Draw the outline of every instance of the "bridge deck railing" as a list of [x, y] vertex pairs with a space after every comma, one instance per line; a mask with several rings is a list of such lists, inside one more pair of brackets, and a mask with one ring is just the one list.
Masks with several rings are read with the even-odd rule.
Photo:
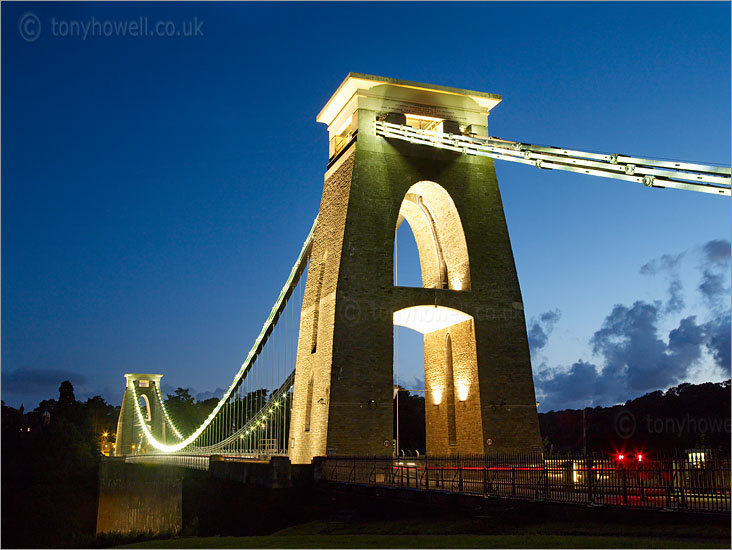
[[192, 469], [205, 470], [209, 469], [210, 456], [202, 455], [162, 454], [158, 455], [152, 454], [141, 454], [137, 455], [125, 456], [125, 462], [130, 463], [150, 464], [161, 465], [174, 466]]
[[323, 462], [323, 478], [332, 482], [412, 488], [418, 490], [436, 490], [488, 496], [583, 504], [711, 512], [730, 512], [730, 457], [720, 452], [705, 451], [701, 453], [670, 453], [651, 457], [632, 455], [620, 460], [616, 457], [584, 455], [543, 456], [539, 455], [493, 455], [406, 457], [396, 458], [328, 456]]

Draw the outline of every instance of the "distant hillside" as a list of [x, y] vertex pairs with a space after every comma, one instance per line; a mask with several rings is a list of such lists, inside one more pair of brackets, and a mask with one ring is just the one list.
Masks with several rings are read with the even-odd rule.
[[[630, 452], [637, 450], [653, 451], [702, 447], [730, 450], [730, 410], [731, 386], [729, 380], [720, 383], [682, 384], [665, 391], [656, 391], [612, 407], [598, 407], [586, 409], [587, 450], [597, 452], [613, 452], [621, 449]], [[545, 450], [557, 452], [581, 452], [583, 444], [582, 410], [566, 410], [538, 414]]]

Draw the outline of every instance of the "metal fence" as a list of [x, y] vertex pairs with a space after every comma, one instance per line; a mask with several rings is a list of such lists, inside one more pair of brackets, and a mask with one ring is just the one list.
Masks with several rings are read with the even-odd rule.
[[706, 450], [695, 452], [678, 452], [652, 456], [635, 455], [627, 456], [571, 455], [557, 456], [527, 455], [496, 455], [396, 458], [328, 456], [323, 463], [323, 476], [327, 482], [405, 487], [421, 490], [437, 490], [498, 497], [655, 509], [666, 509], [708, 512], [730, 512], [730, 457], [725, 454]]

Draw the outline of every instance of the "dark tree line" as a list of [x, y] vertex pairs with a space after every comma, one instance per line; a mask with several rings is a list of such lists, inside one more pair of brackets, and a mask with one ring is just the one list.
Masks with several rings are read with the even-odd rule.
[[424, 456], [426, 447], [425, 408], [425, 400], [423, 396], [412, 394], [408, 391], [400, 387], [394, 400], [393, 407], [394, 412], [393, 417], [393, 436], [396, 441], [397, 413], [397, 400], [398, 398], [399, 442], [399, 452], [404, 451], [405, 454], [413, 454], [417, 451]]
[[[665, 391], [656, 391], [628, 401], [623, 405], [589, 408], [585, 410], [586, 443], [588, 452], [612, 453], [619, 450], [652, 452], [704, 448], [730, 451], [730, 380], [720, 383], [682, 384]], [[565, 410], [539, 414], [540, 425], [545, 450], [551, 452], [581, 452], [583, 448], [583, 410]]]
[[191, 396], [189, 388], [179, 388], [175, 390], [173, 394], [168, 394], [164, 400], [165, 406], [171, 418], [183, 435], [187, 435], [193, 432], [211, 412], [218, 402], [218, 398], [211, 398], [201, 401], [197, 401]]
[[120, 408], [111, 406], [98, 395], [81, 403], [75, 399], [72, 383], [65, 381], [60, 385], [58, 399], [43, 400], [31, 413], [2, 404], [2, 547], [30, 547], [84, 545], [93, 540], [96, 520], [100, 447], [103, 432], [109, 433], [111, 441]]
[[[173, 394], [166, 395], [165, 406], [176, 427], [186, 435], [191, 433], [199, 427], [215, 407], [220, 399], [214, 397], [201, 401], [195, 401], [191, 395], [189, 389], [178, 387]], [[269, 402], [269, 389], [258, 389], [238, 398], [228, 401], [222, 408], [221, 414], [231, 413], [228, 417], [232, 418], [232, 429], [237, 429]]]

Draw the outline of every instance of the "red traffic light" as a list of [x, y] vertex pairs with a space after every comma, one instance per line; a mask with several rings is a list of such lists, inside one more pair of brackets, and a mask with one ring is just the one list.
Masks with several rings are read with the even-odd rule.
[[623, 461], [625, 458], [626, 457], [622, 454], [618, 454], [617, 457], [618, 461]]
[[640, 452], [639, 454], [638, 452], [637, 457], [638, 462], [642, 462], [643, 458], [643, 456]]

